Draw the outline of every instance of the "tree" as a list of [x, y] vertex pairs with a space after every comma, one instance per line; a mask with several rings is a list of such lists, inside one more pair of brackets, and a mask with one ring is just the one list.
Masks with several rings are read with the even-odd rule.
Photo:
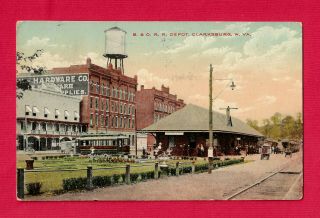
[[[43, 74], [45, 71], [45, 67], [37, 66], [33, 66], [33, 61], [42, 55], [43, 51], [44, 50], [40, 49], [29, 56], [24, 56], [26, 55], [22, 52], [17, 51], [16, 54], [16, 73], [18, 74], [22, 72], [32, 73], [38, 75]], [[31, 90], [31, 86], [29, 82], [25, 79], [18, 79], [16, 83], [16, 97], [19, 99], [23, 97], [23, 92], [26, 90]]]
[[258, 124], [258, 121], [256, 120], [247, 119], [246, 122], [247, 124], [258, 131], [260, 131], [260, 128]]
[[258, 121], [255, 120], [247, 119], [247, 124], [259, 131], [267, 137], [269, 138], [278, 139], [284, 139], [286, 138], [292, 140], [298, 140], [302, 138], [303, 132], [303, 127], [302, 114], [298, 113], [296, 117], [294, 117], [290, 115], [285, 115], [285, 116], [277, 112], [272, 116], [268, 119], [264, 119], [262, 122], [262, 126], [258, 126]]

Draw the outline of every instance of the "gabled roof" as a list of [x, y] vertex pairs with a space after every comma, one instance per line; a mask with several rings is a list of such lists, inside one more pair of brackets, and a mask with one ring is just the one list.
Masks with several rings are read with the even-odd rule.
[[[181, 109], [171, 114], [151, 125], [147, 127], [142, 130], [144, 132], [168, 132], [172, 131], [179, 132], [208, 132], [209, 128], [209, 110], [192, 104], [188, 104], [188, 105]], [[232, 117], [232, 126], [227, 126], [227, 120], [226, 115], [213, 111], [213, 132], [220, 132], [235, 133], [245, 135], [249, 135], [262, 137], [263, 135], [242, 121], [236, 118]]]

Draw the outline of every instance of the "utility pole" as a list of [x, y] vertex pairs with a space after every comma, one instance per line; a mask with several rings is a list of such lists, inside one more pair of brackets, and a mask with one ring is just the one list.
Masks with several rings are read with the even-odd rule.
[[213, 101], [212, 96], [212, 76], [213, 68], [211, 63], [210, 65], [210, 71], [209, 88], [209, 147], [212, 148], [213, 148], [213, 134], [212, 130], [213, 128], [212, 111], [212, 105]]
[[208, 157], [209, 164], [208, 168], [208, 172], [210, 175], [212, 170], [213, 154], [213, 128], [212, 111], [212, 105], [213, 101], [212, 94], [212, 78], [213, 68], [211, 63], [210, 65], [210, 69], [209, 86], [209, 140]]

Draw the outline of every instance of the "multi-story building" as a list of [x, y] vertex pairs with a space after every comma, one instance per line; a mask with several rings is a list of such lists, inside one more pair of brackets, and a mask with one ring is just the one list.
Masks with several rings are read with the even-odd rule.
[[[136, 96], [137, 110], [136, 114], [137, 118], [137, 130], [141, 130], [146, 127], [156, 122], [162, 118], [184, 107], [186, 105], [182, 99], [178, 99], [177, 96], [170, 93], [169, 87], [161, 86], [161, 90], [159, 90], [154, 87], [151, 89], [145, 89], [143, 84], [141, 85], [141, 89], [137, 92]], [[154, 136], [150, 135], [139, 134], [138, 139], [138, 143], [139, 147], [147, 147], [148, 151], [151, 151], [155, 142]]]
[[136, 119], [135, 115], [136, 105], [137, 75], [132, 78], [123, 74], [122, 68], [114, 69], [111, 63], [105, 68], [91, 63], [91, 59], [87, 58], [86, 64], [80, 65], [72, 65], [68, 67], [54, 68], [49, 71], [53, 74], [72, 74], [89, 73], [89, 94], [82, 97], [82, 100], [80, 108], [80, 122], [89, 124], [88, 133], [97, 134], [111, 134], [118, 135], [120, 134], [128, 136], [130, 140], [131, 150], [134, 150], [135, 140]]
[[16, 110], [17, 118], [17, 149], [24, 150], [31, 148], [37, 151], [52, 150], [59, 150], [61, 142], [74, 140], [77, 137], [83, 132], [87, 132], [87, 124], [80, 121], [80, 104], [81, 98], [79, 97], [71, 96], [63, 94], [54, 84], [42, 84], [41, 86], [32, 88], [32, 90], [27, 90], [23, 93], [23, 97], [20, 99], [17, 98], [17, 105]]

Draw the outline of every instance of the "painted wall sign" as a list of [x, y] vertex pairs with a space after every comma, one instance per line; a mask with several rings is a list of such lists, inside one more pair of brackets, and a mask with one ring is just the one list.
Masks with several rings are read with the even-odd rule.
[[43, 84], [54, 84], [61, 89], [62, 92], [67, 95], [77, 96], [78, 95], [88, 95], [89, 81], [89, 75], [87, 74], [59, 74], [55, 75], [52, 74], [48, 75], [26, 76], [19, 76], [16, 80], [26, 79], [28, 80], [31, 86], [35, 87], [39, 86]]

